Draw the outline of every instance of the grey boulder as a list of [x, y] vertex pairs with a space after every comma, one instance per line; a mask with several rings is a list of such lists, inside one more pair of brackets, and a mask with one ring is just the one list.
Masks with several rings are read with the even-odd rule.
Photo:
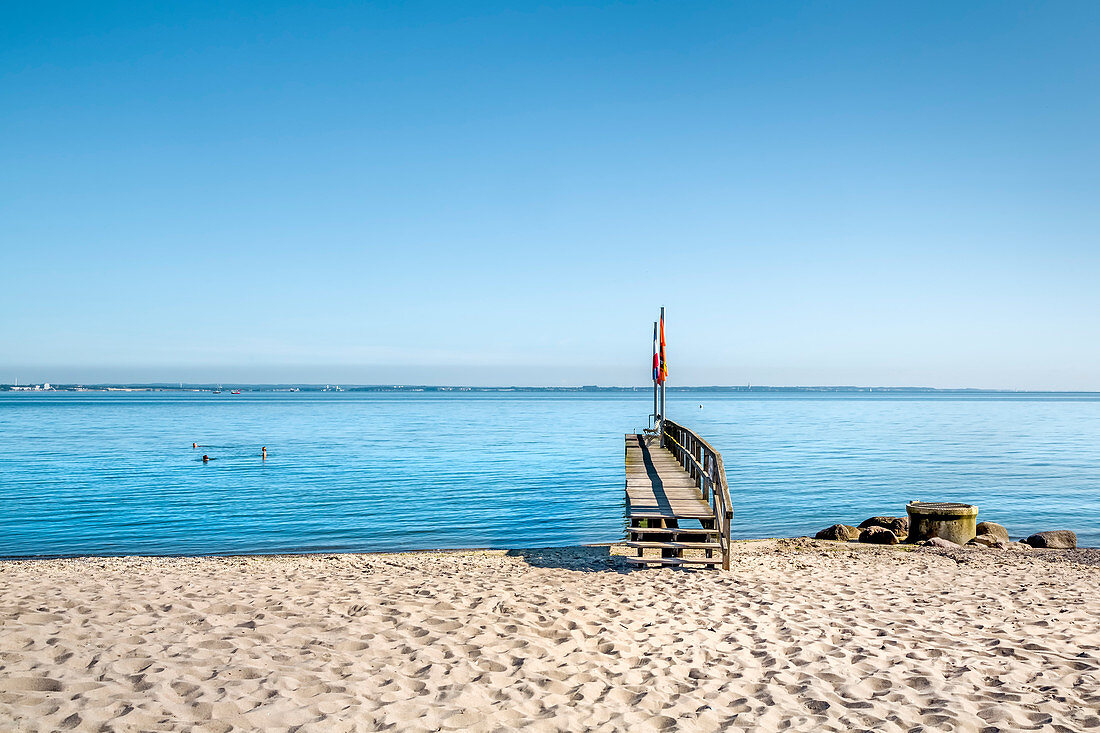
[[824, 540], [830, 540], [846, 542], [859, 537], [860, 529], [848, 525], [836, 524], [820, 531], [815, 535], [815, 539]]
[[909, 532], [909, 522], [907, 517], [876, 516], [867, 519], [860, 523], [859, 528], [864, 529], [871, 527], [880, 527], [889, 530], [897, 537], [907, 536]]
[[859, 538], [859, 542], [864, 543], [890, 545], [898, 544], [898, 538], [891, 530], [878, 526], [869, 526], [861, 531]]
[[1036, 533], [1026, 538], [1025, 542], [1029, 545], [1035, 548], [1058, 549], [1075, 549], [1077, 545], [1077, 536], [1073, 531], [1063, 530], [1049, 531]]
[[967, 543], [968, 546], [1003, 549], [1007, 543], [998, 537], [991, 534], [979, 534]]
[[986, 535], [991, 535], [999, 539], [1004, 542], [1010, 542], [1009, 535], [1006, 528], [999, 524], [992, 522], [982, 522], [977, 524], [976, 530], [977, 536]]
[[963, 547], [949, 540], [939, 537], [933, 537], [922, 541], [918, 545], [925, 547], [929, 547], [941, 549], [952, 549], [956, 550], [963, 549]]

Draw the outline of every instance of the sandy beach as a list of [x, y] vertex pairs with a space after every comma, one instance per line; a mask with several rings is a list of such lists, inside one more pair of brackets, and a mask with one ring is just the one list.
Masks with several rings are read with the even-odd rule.
[[619, 547], [507, 552], [476, 551], [375, 555], [203, 558], [137, 558], [7, 561], [0, 564], [0, 725], [4, 730], [504, 730], [523, 726], [538, 730], [695, 730], [746, 729], [926, 731], [1100, 730], [1100, 551], [972, 550], [956, 552], [843, 545], [802, 539], [738, 543], [731, 572], [664, 570], [628, 571]]

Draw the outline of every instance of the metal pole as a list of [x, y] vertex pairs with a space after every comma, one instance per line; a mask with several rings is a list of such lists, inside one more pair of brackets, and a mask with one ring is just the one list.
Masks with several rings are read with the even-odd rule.
[[[660, 443], [661, 447], [665, 447], [665, 433], [664, 429], [665, 411], [665, 378], [660, 381], [660, 412], [661, 416], [660, 433]], [[660, 307], [660, 321], [661, 331], [660, 336], [663, 343], [664, 327], [664, 307]], [[662, 353], [659, 368], [662, 374], [664, 369], [663, 349], [661, 349]]]
[[[652, 375], [653, 379], [653, 424], [655, 428], [658, 426], [658, 385], [656, 372]], [[658, 327], [658, 323], [654, 321], [654, 333], [653, 346], [654, 350], [653, 359], [656, 360], [659, 358], [657, 351], [659, 347], [657, 339]]]

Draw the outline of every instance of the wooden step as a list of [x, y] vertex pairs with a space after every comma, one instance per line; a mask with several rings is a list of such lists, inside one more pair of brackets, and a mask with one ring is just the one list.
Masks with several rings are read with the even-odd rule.
[[654, 527], [649, 528], [637, 527], [627, 527], [627, 532], [634, 533], [665, 534], [700, 534], [717, 535], [720, 531], [717, 529], [709, 529], [698, 527], [664, 527], [660, 528]]
[[654, 565], [663, 566], [708, 566], [719, 567], [722, 563], [722, 557], [706, 558], [675, 558], [653, 557], [626, 557], [629, 564], [637, 566], [650, 566]]
[[625, 543], [626, 547], [653, 549], [687, 549], [710, 550], [721, 551], [721, 545], [717, 542], [693, 542], [671, 541], [629, 541]]

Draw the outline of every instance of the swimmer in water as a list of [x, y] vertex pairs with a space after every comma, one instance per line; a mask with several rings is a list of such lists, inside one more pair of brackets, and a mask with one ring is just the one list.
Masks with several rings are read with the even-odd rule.
[[208, 463], [210, 459], [209, 459], [208, 455], [204, 454], [202, 457], [202, 461], [205, 463]]
[[265, 460], [267, 455], [266, 446], [263, 446], [261, 450], [262, 459]]
[[197, 449], [197, 443], [193, 442], [193, 449]]

